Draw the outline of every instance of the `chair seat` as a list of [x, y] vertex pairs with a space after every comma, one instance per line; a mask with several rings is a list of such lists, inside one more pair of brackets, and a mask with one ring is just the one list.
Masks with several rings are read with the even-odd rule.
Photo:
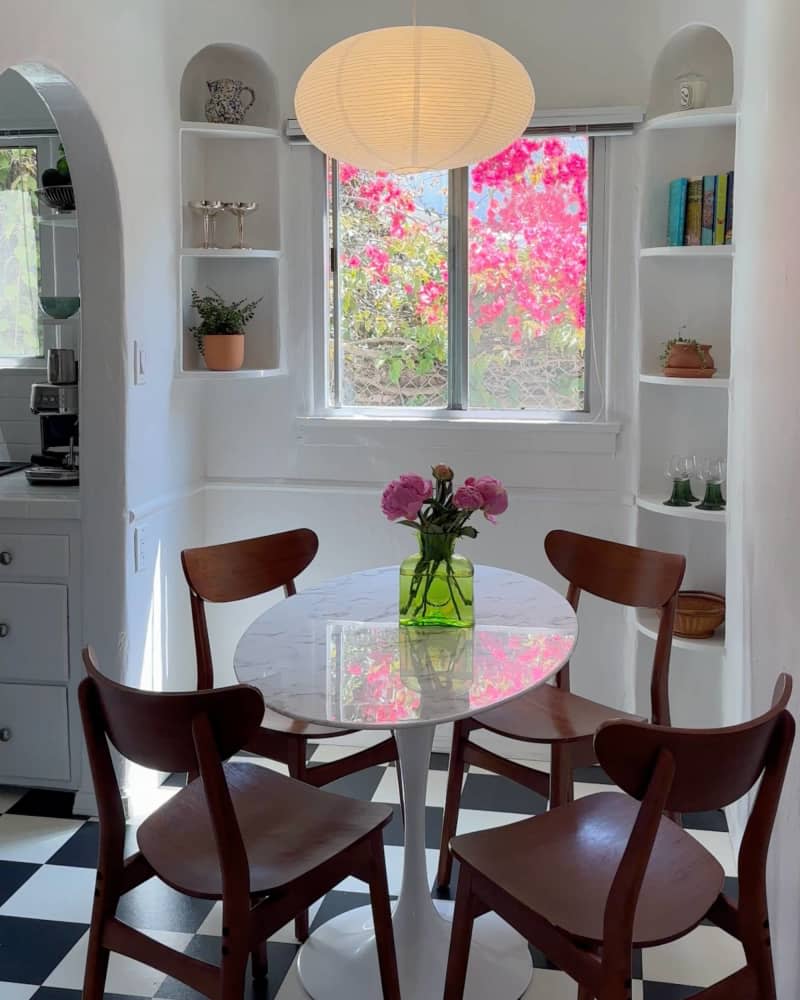
[[[388, 822], [393, 814], [390, 806], [363, 802], [316, 789], [252, 763], [227, 763], [223, 767], [249, 861], [251, 895], [262, 896], [279, 889], [329, 861]], [[221, 871], [202, 780], [198, 778], [185, 787], [141, 824], [136, 835], [140, 851], [158, 875], [166, 883], [187, 895], [215, 899], [222, 898]]]
[[293, 719], [269, 708], [265, 708], [264, 716], [262, 722], [262, 728], [275, 732], [312, 739], [321, 739], [347, 735], [355, 730], [338, 729], [304, 722]]
[[[640, 803], [622, 793], [606, 792], [586, 797], [568, 805], [511, 825], [456, 837], [450, 843], [454, 855], [530, 910], [575, 937], [593, 943], [602, 942], [605, 907], [611, 884], [637, 815]], [[661, 822], [636, 911], [633, 934], [634, 946], [645, 947], [677, 938], [701, 922], [723, 888], [724, 872], [717, 860], [689, 834], [666, 817]]]
[[630, 721], [644, 721], [639, 717], [597, 703], [551, 685], [544, 685], [494, 709], [476, 715], [475, 719], [482, 726], [501, 735], [525, 741], [542, 743], [573, 742], [593, 737], [596, 731], [602, 723], [615, 719]]

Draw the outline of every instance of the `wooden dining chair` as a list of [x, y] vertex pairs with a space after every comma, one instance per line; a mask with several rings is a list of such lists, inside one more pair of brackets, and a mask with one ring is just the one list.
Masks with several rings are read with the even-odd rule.
[[[229, 603], [264, 594], [282, 587], [286, 598], [296, 594], [295, 579], [313, 560], [318, 550], [318, 537], [312, 530], [303, 528], [239, 541], [184, 550], [181, 555], [183, 569], [189, 588], [196, 650], [198, 690], [206, 690], [214, 687], [214, 671], [204, 603]], [[287, 765], [291, 777], [318, 787], [374, 766], [398, 760], [394, 737], [390, 737], [369, 748], [354, 752], [335, 761], [308, 766], [308, 742], [349, 735], [351, 731], [296, 721], [266, 707], [262, 724], [249, 738], [245, 750]], [[301, 914], [296, 921], [296, 936], [301, 942], [308, 937], [308, 914]]]
[[[264, 702], [258, 690], [245, 685], [190, 693], [152, 693], [121, 686], [100, 674], [91, 650], [83, 650], [87, 676], [79, 686], [79, 701], [100, 820], [99, 856], [82, 1000], [102, 1000], [110, 953], [119, 953], [167, 973], [213, 1000], [242, 1000], [248, 957], [252, 954], [254, 979], [267, 976], [267, 938], [350, 874], [369, 883], [384, 998], [400, 999], [381, 829], [391, 818], [391, 808], [327, 793], [251, 763], [222, 763], [244, 745], [261, 723]], [[120, 897], [154, 876], [188, 896], [222, 901], [222, 934], [219, 967], [169, 948], [118, 919], [116, 912]], [[137, 829], [138, 852], [124, 858], [125, 819], [109, 743], [126, 759], [147, 768], [171, 772], [197, 769], [199, 776], [148, 817]]]
[[[444, 1000], [462, 1000], [473, 920], [487, 911], [495, 911], [580, 985], [577, 1000], [631, 1000], [632, 948], [656, 946], [682, 937], [707, 919], [743, 944], [746, 965], [723, 980], [692, 995], [697, 1000], [776, 1000], [766, 893], [767, 853], [796, 727], [787, 707], [792, 679], [782, 674], [776, 686], [771, 710], [756, 720], [722, 730], [690, 730], [627, 722], [605, 722], [596, 735], [596, 753], [605, 770], [624, 791], [595, 794], [536, 817], [504, 827], [454, 838], [451, 849], [461, 864]], [[723, 894], [724, 871], [718, 862], [698, 841], [662, 813], [721, 809], [747, 794], [761, 778], [738, 858], [739, 904]]]
[[[471, 763], [515, 781], [546, 797], [551, 808], [573, 800], [573, 768], [595, 763], [592, 740], [599, 725], [615, 717], [638, 722], [640, 718], [571, 693], [568, 663], [559, 673], [554, 685], [545, 685], [505, 704], [454, 724], [436, 885], [440, 890], [449, 887], [452, 871], [452, 858], [447, 847], [456, 830], [465, 766]], [[670, 724], [668, 684], [673, 622], [677, 595], [685, 570], [684, 556], [639, 548], [562, 530], [550, 531], [545, 540], [545, 551], [554, 568], [569, 581], [567, 601], [577, 611], [582, 590], [618, 605], [659, 610], [660, 620], [652, 661], [650, 689], [652, 722], [664, 725]], [[520, 741], [551, 745], [550, 774], [515, 762], [475, 744], [469, 736], [481, 728]]]

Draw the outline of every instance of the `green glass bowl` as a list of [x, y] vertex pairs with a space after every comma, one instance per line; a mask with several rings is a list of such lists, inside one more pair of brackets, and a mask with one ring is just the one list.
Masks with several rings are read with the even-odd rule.
[[80, 309], [80, 297], [76, 296], [41, 296], [40, 301], [41, 307], [44, 313], [53, 319], [67, 319], [74, 315]]

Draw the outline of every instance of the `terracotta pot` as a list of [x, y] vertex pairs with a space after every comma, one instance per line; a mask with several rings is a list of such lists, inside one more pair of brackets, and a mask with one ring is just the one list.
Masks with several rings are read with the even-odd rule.
[[205, 363], [207, 368], [212, 371], [233, 371], [241, 368], [244, 360], [245, 338], [243, 333], [235, 334], [214, 334], [205, 336], [203, 342]]
[[705, 344], [676, 343], [671, 346], [666, 362], [663, 368], [664, 374], [671, 376], [700, 377], [712, 377], [716, 372], [714, 360], [711, 354], [711, 345]]

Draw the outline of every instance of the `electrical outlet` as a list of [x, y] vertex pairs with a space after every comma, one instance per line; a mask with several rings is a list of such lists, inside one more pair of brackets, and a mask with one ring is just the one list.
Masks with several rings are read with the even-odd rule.
[[141, 526], [134, 528], [134, 564], [135, 573], [142, 573], [146, 568], [146, 540], [145, 529]]
[[141, 385], [146, 383], [146, 357], [144, 347], [139, 341], [135, 340], [133, 346], [134, 376], [134, 385]]

